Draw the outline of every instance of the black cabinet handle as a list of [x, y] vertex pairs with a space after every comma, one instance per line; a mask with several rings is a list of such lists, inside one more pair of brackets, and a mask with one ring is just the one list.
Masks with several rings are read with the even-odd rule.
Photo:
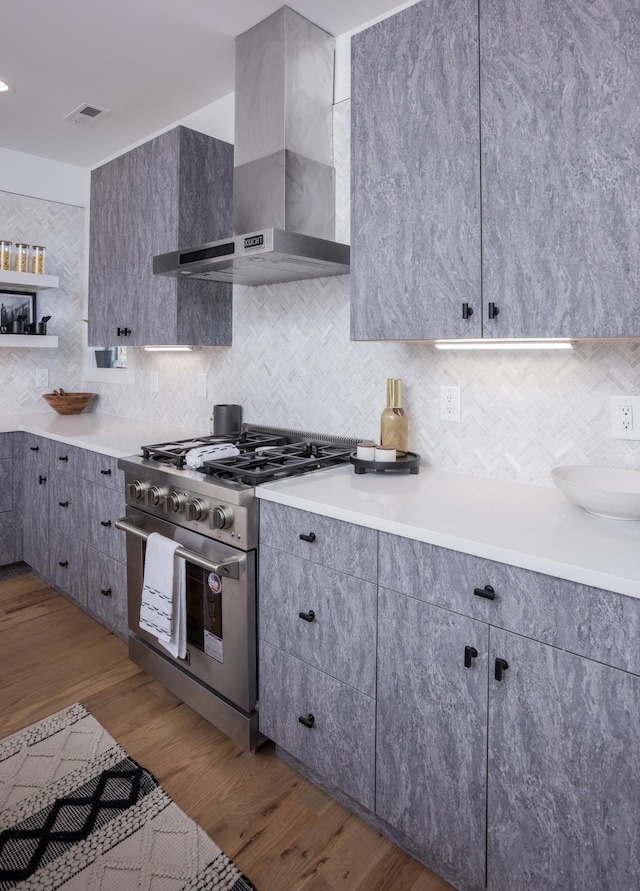
[[110, 520], [108, 521], [100, 521], [100, 524], [104, 527], [111, 527], [112, 524]]
[[299, 538], [304, 541], [311, 542], [315, 541], [316, 537], [315, 533], [312, 532], [308, 534], [300, 534]]
[[63, 568], [69, 567], [68, 566], [68, 561], [66, 560], [62, 561], [59, 561], [59, 566]]
[[477, 586], [474, 590], [474, 595], [490, 600], [495, 600], [495, 590], [491, 585], [487, 585], [483, 588], [478, 588]]
[[101, 594], [105, 596], [111, 596], [112, 594], [112, 589], [110, 588], [106, 589], [101, 589]]
[[308, 728], [312, 728], [315, 722], [315, 718], [313, 714], [310, 713], [306, 716], [301, 716], [298, 718], [299, 722]]
[[508, 662], [501, 658], [496, 658], [495, 663], [495, 681], [503, 681], [503, 674], [509, 667]]
[[472, 659], [477, 658], [478, 654], [477, 649], [471, 646], [465, 646], [464, 655], [464, 668], [470, 668], [472, 664]]
[[63, 502], [59, 502], [59, 506], [65, 508], [67, 508], [69, 505], [69, 501], [65, 501]]
[[31, 445], [30, 450], [35, 452], [39, 451], [39, 446], [35, 445], [37, 446], [32, 446]]
[[38, 481], [40, 485], [46, 483], [48, 477], [40, 475], [38, 478]]
[[63, 462], [67, 462], [68, 460], [68, 455], [63, 455], [65, 456], [58, 456], [58, 460]]
[[117, 335], [120, 336], [129, 336], [131, 333], [131, 329], [127, 327], [118, 327], [117, 330]]
[[496, 319], [500, 311], [498, 306], [492, 302], [488, 302], [488, 318], [491, 320]]
[[466, 302], [462, 304], [462, 318], [467, 321], [473, 314], [473, 308]]
[[111, 469], [107, 469], [105, 470], [100, 470], [100, 473], [103, 475], [111, 475], [112, 472]]
[[299, 618], [300, 618], [307, 622], [313, 622], [315, 618], [315, 613], [312, 609], [307, 612], [299, 612]]

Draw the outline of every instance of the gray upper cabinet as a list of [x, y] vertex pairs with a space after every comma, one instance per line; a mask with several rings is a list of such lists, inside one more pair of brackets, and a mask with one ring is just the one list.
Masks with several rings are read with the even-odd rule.
[[494, 301], [501, 311], [494, 323], [485, 322], [484, 336], [547, 337], [615, 337], [640, 335], [640, 238], [638, 234], [638, 206], [640, 202], [640, 150], [638, 146], [638, 97], [640, 93], [640, 14], [636, 0], [603, 0], [595, 5], [581, 0], [529, 0], [525, 3], [481, 0], [481, 104], [483, 261], [483, 290], [485, 301]]
[[[481, 333], [480, 288], [480, 170], [478, 72], [478, 16], [476, 4], [465, 0], [424, 0], [352, 37], [352, 187], [351, 280], [352, 336], [354, 340], [417, 339], [479, 337]], [[464, 303], [475, 311], [469, 318], [463, 318]]]
[[230, 345], [232, 338], [232, 293], [230, 284], [152, 275], [152, 256], [231, 235], [233, 146], [181, 126], [145, 143], [91, 172], [89, 296], [89, 344], [94, 346], [159, 344]]

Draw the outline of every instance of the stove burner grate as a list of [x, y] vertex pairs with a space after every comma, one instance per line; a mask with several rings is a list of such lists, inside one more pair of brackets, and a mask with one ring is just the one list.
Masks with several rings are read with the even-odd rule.
[[291, 476], [297, 475], [347, 462], [351, 453], [352, 449], [341, 446], [305, 442], [269, 447], [258, 447], [254, 451], [235, 456], [205, 462], [199, 470], [211, 476], [221, 479], [236, 479], [253, 486]]
[[150, 459], [160, 464], [168, 466], [174, 466], [181, 470], [186, 464], [186, 455], [190, 450], [217, 444], [233, 444], [243, 453], [252, 453], [256, 449], [262, 447], [279, 446], [285, 443], [285, 437], [248, 431], [239, 431], [241, 432], [203, 436], [193, 439], [179, 440], [151, 445], [141, 446], [142, 455], [143, 459]]

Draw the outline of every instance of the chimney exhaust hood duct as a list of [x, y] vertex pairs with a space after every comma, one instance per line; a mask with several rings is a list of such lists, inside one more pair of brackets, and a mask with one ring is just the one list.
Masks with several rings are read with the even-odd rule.
[[333, 163], [332, 108], [333, 99], [334, 37], [285, 6], [236, 39], [236, 71], [233, 224], [234, 236], [154, 257], [153, 273], [231, 282], [251, 286], [349, 273], [350, 245], [335, 243], [335, 174]]

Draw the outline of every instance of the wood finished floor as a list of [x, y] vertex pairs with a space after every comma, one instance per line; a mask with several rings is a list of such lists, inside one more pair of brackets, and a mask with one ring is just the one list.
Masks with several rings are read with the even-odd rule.
[[0, 738], [77, 701], [82, 702], [133, 758], [152, 771], [165, 790], [188, 815], [198, 822], [261, 891], [428, 891], [452, 891], [451, 886], [409, 857], [277, 758], [270, 744], [256, 755], [246, 753], [128, 660], [126, 644], [30, 573], [0, 582]]

